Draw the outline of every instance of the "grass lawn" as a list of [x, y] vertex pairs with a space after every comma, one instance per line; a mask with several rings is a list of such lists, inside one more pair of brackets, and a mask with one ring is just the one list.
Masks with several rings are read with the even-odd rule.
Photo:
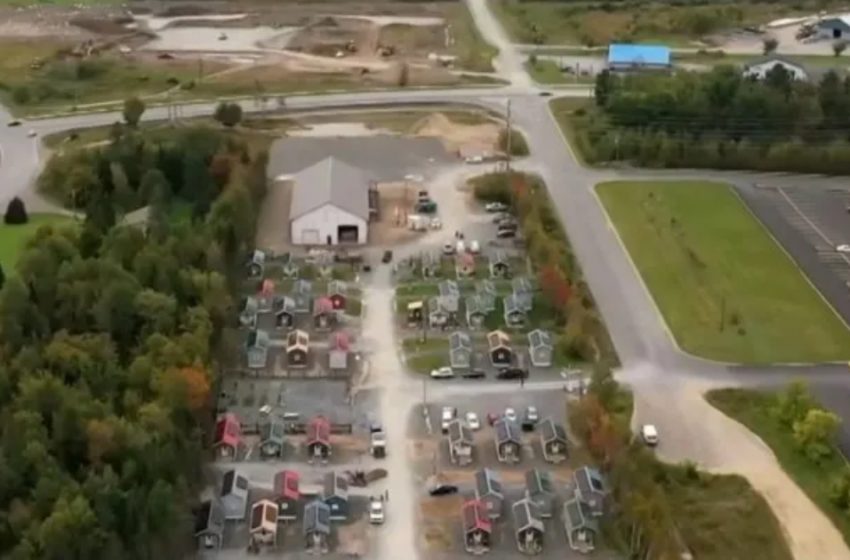
[[551, 85], [582, 84], [594, 83], [596, 79], [592, 76], [579, 76], [561, 71], [557, 64], [554, 60], [546, 59], [539, 59], [533, 64], [526, 62], [524, 66], [526, 70], [535, 82], [540, 84]]
[[72, 222], [71, 218], [64, 216], [52, 214], [31, 214], [27, 224], [19, 225], [8, 225], [0, 223], [0, 263], [7, 276], [11, 274], [15, 267], [19, 255], [28, 241], [42, 225], [59, 225]]
[[578, 137], [580, 126], [576, 126], [578, 120], [586, 118], [587, 110], [593, 107], [593, 99], [589, 98], [561, 98], [550, 101], [549, 106], [552, 113], [568, 142], [575, 156], [582, 165], [588, 165], [584, 156], [581, 144]]
[[740, 422], [757, 435], [772, 449], [782, 467], [810, 499], [827, 515], [842, 534], [846, 542], [850, 543], [850, 518], [845, 511], [833, 504], [829, 498], [831, 481], [846, 468], [844, 460], [836, 454], [817, 465], [796, 450], [791, 431], [776, 420], [772, 414], [777, 398], [776, 394], [744, 389], [723, 389], [708, 392], [707, 397], [708, 402], [729, 416]]
[[411, 371], [423, 374], [429, 374], [431, 370], [448, 365], [448, 356], [444, 353], [428, 353], [415, 355], [407, 359], [407, 365]]
[[407, 353], [426, 353], [447, 352], [449, 344], [446, 337], [441, 338], [435, 333], [431, 333], [424, 342], [418, 337], [405, 338], [402, 342], [402, 349]]
[[[750, 55], [728, 54], [717, 51], [707, 51], [692, 53], [674, 53], [672, 57], [674, 63], [689, 63], [704, 64], [713, 66], [722, 65], [729, 65], [742, 66], [753, 61], [758, 55]], [[783, 55], [782, 58], [807, 66], [816, 66], [828, 68], [833, 68], [845, 65], [845, 61], [832, 55]]]
[[447, 8], [446, 19], [451, 28], [451, 35], [453, 42], [450, 50], [458, 57], [456, 66], [465, 70], [481, 72], [493, 72], [492, 59], [498, 55], [498, 49], [486, 42], [480, 34], [468, 10], [465, 5], [458, 3], [458, 5]]
[[753, 489], [745, 478], [734, 475], [713, 475], [683, 466], [659, 465], [664, 476], [657, 477], [670, 504], [671, 512], [684, 540], [694, 557], [703, 560], [756, 559], [789, 560], [793, 558], [783, 535], [782, 528], [764, 498]]
[[722, 184], [701, 182], [613, 182], [597, 185], [597, 192], [680, 346], [691, 354], [722, 361], [751, 363], [836, 361], [850, 359], [850, 331], [808, 282], [792, 260], [778, 247], [763, 227], [749, 212], [730, 187]]

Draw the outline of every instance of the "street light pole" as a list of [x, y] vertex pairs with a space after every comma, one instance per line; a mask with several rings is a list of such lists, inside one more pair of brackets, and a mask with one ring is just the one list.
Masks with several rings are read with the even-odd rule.
[[512, 135], [512, 126], [511, 103], [511, 99], [507, 99], [506, 122], [507, 129], [506, 132], [506, 169], [509, 173], [511, 170], [511, 157]]

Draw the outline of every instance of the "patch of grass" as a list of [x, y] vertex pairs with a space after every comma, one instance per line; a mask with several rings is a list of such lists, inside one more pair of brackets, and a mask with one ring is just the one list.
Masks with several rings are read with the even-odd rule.
[[415, 355], [407, 359], [407, 366], [412, 371], [423, 374], [429, 374], [431, 370], [448, 365], [448, 356], [444, 353], [435, 353], [431, 354], [421, 354]]
[[597, 193], [679, 345], [690, 353], [715, 360], [750, 363], [846, 361], [850, 355], [850, 333], [840, 319], [808, 282], [792, 260], [783, 252], [727, 185], [703, 182], [612, 182], [597, 185]]
[[403, 297], [414, 296], [424, 297], [438, 295], [439, 293], [439, 288], [437, 283], [411, 283], [399, 285], [396, 289], [396, 294]]
[[28, 223], [20, 225], [7, 225], [0, 222], [0, 262], [7, 277], [14, 273], [15, 266], [19, 256], [29, 240], [41, 226], [60, 226], [73, 223], [73, 219], [68, 217], [54, 214], [30, 214]]
[[402, 342], [402, 348], [404, 352], [412, 354], [417, 353], [435, 353], [440, 352], [445, 353], [448, 349], [448, 341], [446, 337], [438, 338], [434, 336], [429, 336], [424, 342], [418, 337], [405, 338]]
[[727, 415], [740, 422], [764, 441], [771, 449], [776, 456], [781, 466], [810, 499], [827, 515], [842, 534], [846, 542], [850, 545], [850, 518], [845, 510], [838, 508], [830, 499], [830, 487], [833, 480], [846, 469], [844, 460], [837, 454], [825, 459], [818, 466], [797, 450], [791, 431], [777, 420], [773, 414], [777, 401], [777, 394], [745, 389], [723, 389], [708, 392], [706, 396], [708, 402]]
[[580, 83], [592, 83], [595, 79], [591, 76], [579, 76], [562, 71], [554, 60], [546, 59], [538, 60], [534, 63], [526, 62], [525, 67], [532, 79], [540, 84], [551, 85], [556, 85]]
[[715, 475], [697, 471], [694, 467], [669, 465], [659, 465], [661, 474], [661, 485], [669, 501], [671, 512], [683, 540], [694, 557], [703, 560], [719, 560], [757, 558], [776, 560], [789, 560], [793, 558], [783, 535], [782, 528], [764, 498], [756, 492], [745, 478], [735, 475]]
[[359, 317], [362, 313], [362, 304], [361, 300], [348, 296], [346, 300], [345, 313], [350, 316]]
[[[713, 50], [700, 52], [684, 53], [672, 53], [673, 63], [688, 63], [703, 64], [712, 66], [727, 65], [742, 66], [759, 57], [755, 55], [726, 54], [722, 51]], [[832, 68], [843, 65], [841, 60], [831, 55], [783, 55], [784, 59], [806, 66], [815, 66], [827, 68]]]
[[580, 139], [581, 129], [581, 120], [585, 118], [588, 110], [592, 108], [593, 104], [593, 100], [589, 98], [561, 98], [550, 101], [549, 106], [575, 156], [582, 165], [588, 165], [584, 155]]
[[456, 66], [467, 70], [479, 72], [493, 72], [492, 59], [498, 55], [498, 49], [486, 42], [480, 34], [466, 6], [460, 3], [447, 9], [446, 19], [450, 27], [450, 32], [452, 43], [450, 49], [453, 54], [457, 56]]

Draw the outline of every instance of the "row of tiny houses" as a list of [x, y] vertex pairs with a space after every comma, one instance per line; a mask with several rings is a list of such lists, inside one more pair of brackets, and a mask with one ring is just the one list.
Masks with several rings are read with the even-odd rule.
[[273, 314], [275, 327], [279, 329], [288, 329], [294, 326], [298, 315], [311, 314], [315, 330], [330, 330], [335, 324], [338, 315], [344, 312], [348, 297], [348, 287], [344, 281], [329, 281], [324, 294], [314, 294], [314, 287], [311, 281], [300, 279], [295, 281], [289, 293], [284, 295], [276, 293], [276, 284], [268, 279], [262, 281], [259, 292], [255, 295], [243, 298], [239, 317], [240, 325], [250, 328], [257, 326], [259, 316], [263, 314]]
[[[502, 418], [494, 423], [494, 443], [497, 457], [501, 463], [515, 463], [521, 460], [522, 439], [519, 426], [512, 420]], [[555, 464], [562, 462], [568, 458], [568, 445], [566, 432], [563, 426], [556, 423], [549, 417], [540, 422], [538, 432], [539, 441], [544, 459], [548, 462]], [[467, 466], [473, 462], [474, 449], [475, 445], [472, 431], [461, 419], [455, 419], [449, 424], [446, 436], [450, 459], [455, 464], [459, 466]]]
[[[471, 334], [461, 331], [455, 331], [449, 335], [449, 365], [454, 369], [468, 369], [473, 367], [473, 360], [474, 352]], [[550, 334], [546, 331], [538, 329], [528, 333], [528, 350], [532, 365], [536, 367], [551, 367], [554, 349]], [[511, 337], [503, 331], [493, 331], [487, 335], [489, 360], [494, 367], [506, 367], [513, 364], [515, 353], [511, 345]]]
[[[217, 456], [226, 459], [236, 459], [243, 455], [242, 429], [239, 421], [233, 413], [227, 413], [217, 420], [214, 437], [213, 448]], [[307, 457], [311, 461], [326, 463], [332, 453], [331, 436], [331, 422], [327, 417], [319, 415], [311, 419], [304, 428], [306, 435], [304, 442]], [[283, 457], [288, 428], [285, 419], [270, 414], [258, 427], [260, 437], [258, 445], [261, 457], [267, 458], [274, 457], [279, 458]], [[293, 428], [288, 431], [298, 431]]]
[[[586, 553], [593, 550], [599, 531], [598, 519], [604, 514], [607, 491], [604, 481], [597, 470], [587, 467], [582, 467], [574, 472], [567, 490], [568, 497], [561, 508], [561, 521], [571, 548]], [[558, 494], [550, 473], [533, 468], [525, 473], [524, 497], [513, 504], [510, 509], [516, 544], [519, 551], [530, 556], [538, 554], [543, 551], [545, 534], [545, 519], [554, 517], [558, 509]], [[475, 496], [463, 503], [461, 513], [466, 551], [475, 554], [485, 554], [491, 547], [494, 523], [501, 518], [505, 505], [505, 497], [502, 482], [497, 472], [490, 469], [481, 469], [475, 473]]]

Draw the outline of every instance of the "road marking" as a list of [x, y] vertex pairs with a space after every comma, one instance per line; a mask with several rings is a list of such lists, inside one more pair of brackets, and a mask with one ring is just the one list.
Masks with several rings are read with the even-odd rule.
[[827, 237], [815, 223], [810, 219], [788, 195], [782, 187], [778, 187], [777, 190], [791, 207], [793, 208], [800, 218], [804, 220], [831, 248], [834, 251], [850, 266], [850, 259], [844, 254], [835, 250], [835, 243]]

